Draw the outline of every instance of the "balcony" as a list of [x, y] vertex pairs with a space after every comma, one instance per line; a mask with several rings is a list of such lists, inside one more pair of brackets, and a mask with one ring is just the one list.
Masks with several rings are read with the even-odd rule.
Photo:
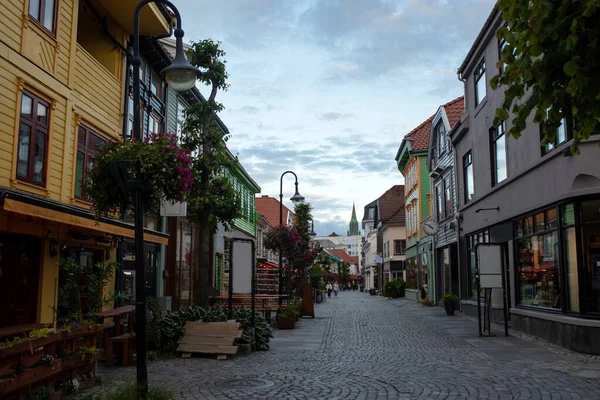
[[74, 86], [75, 92], [76, 108], [82, 111], [87, 115], [92, 117], [97, 121], [94, 121], [108, 133], [114, 136], [118, 136], [121, 131], [121, 82], [80, 45], [77, 43], [74, 76]]
[[[89, 2], [97, 11], [100, 15], [112, 17], [118, 24], [131, 34], [133, 34], [133, 27], [134, 11], [140, 0], [90, 0]], [[170, 31], [169, 21], [154, 2], [143, 7], [140, 12], [140, 34], [143, 36], [157, 36], [169, 33]]]

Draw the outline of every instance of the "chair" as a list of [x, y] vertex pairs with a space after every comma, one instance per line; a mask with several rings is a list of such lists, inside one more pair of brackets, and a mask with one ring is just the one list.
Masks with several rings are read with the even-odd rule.
[[106, 351], [106, 358], [108, 366], [112, 366], [115, 352], [115, 346], [122, 346], [122, 366], [128, 366], [129, 362], [133, 360], [133, 355], [135, 350], [136, 338], [134, 326], [135, 326], [135, 317], [133, 313], [131, 313], [128, 318], [128, 332], [118, 336], [111, 337], [108, 339], [108, 343]]

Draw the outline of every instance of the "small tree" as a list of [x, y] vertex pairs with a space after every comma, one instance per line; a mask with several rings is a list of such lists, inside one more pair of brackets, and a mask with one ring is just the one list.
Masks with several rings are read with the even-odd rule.
[[348, 262], [342, 261], [338, 264], [338, 275], [341, 283], [343, 283], [347, 281], [349, 277], [350, 273], [350, 265]]
[[498, 38], [506, 43], [501, 52], [501, 60], [498, 67], [502, 67], [502, 72], [491, 79], [492, 89], [503, 88], [505, 97], [502, 106], [496, 110], [495, 126], [509, 119], [509, 112], [515, 114], [508, 135], [518, 138], [525, 128], [527, 118], [535, 110], [534, 122], [541, 125], [544, 138], [542, 144], [554, 143], [558, 129], [564, 118], [567, 122], [567, 127], [573, 131], [573, 150], [577, 152], [578, 144], [600, 129], [600, 52], [598, 26], [600, 18], [600, 6], [597, 0], [548, 1], [544, 0], [498, 0], [497, 6], [507, 24], [498, 31]]
[[215, 101], [218, 91], [228, 89], [225, 52], [219, 48], [220, 43], [208, 39], [198, 42], [192, 43], [187, 55], [190, 63], [203, 71], [201, 82], [209, 86], [211, 90], [208, 99], [195, 103], [185, 111], [185, 119], [182, 130], [184, 146], [191, 150], [193, 157], [192, 167], [195, 179], [188, 202], [188, 218], [197, 226], [199, 234], [199, 274], [195, 281], [194, 300], [196, 304], [208, 305], [209, 272], [212, 258], [210, 250], [210, 241], [221, 222], [228, 230], [235, 219], [241, 214], [241, 199], [236, 193], [231, 182], [229, 173], [238, 167], [237, 159], [232, 158], [225, 148], [229, 136], [217, 125], [216, 114], [224, 109], [223, 105]]

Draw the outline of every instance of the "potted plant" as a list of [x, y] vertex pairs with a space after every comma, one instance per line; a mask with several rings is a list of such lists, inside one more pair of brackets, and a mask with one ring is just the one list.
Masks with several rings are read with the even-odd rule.
[[133, 210], [134, 194], [133, 189], [143, 189], [144, 211], [153, 212], [159, 209], [161, 204], [165, 200], [183, 202], [191, 190], [194, 179], [191, 170], [192, 161], [189, 149], [180, 147], [177, 141], [177, 135], [168, 133], [154, 134], [142, 141], [131, 140], [120, 143], [110, 143], [99, 150], [91, 159], [91, 166], [84, 176], [84, 192], [91, 202], [97, 217], [116, 212], [118, 208], [122, 211]]
[[277, 327], [280, 329], [294, 329], [296, 321], [296, 316], [293, 304], [285, 307], [281, 307], [278, 311]]
[[444, 307], [446, 312], [448, 316], [450, 316], [454, 315], [456, 305], [457, 305], [459, 301], [459, 297], [453, 294], [445, 294], [440, 300], [444, 303]]

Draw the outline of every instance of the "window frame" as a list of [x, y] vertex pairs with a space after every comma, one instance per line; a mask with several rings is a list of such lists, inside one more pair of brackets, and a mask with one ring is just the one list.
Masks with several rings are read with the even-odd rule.
[[[57, 25], [58, 4], [58, 0], [39, 0], [38, 18], [31, 14], [31, 1], [28, 2], [27, 9], [27, 13], [28, 17], [44, 30], [54, 37], [56, 37]], [[52, 29], [48, 29], [44, 24], [45, 15], [46, 11], [46, 3], [53, 3], [53, 8]]]
[[[572, 125], [571, 127], [569, 121], [566, 117], [562, 119], [562, 123], [557, 129], [556, 135], [553, 143], [549, 143], [542, 147], [542, 156], [547, 154], [560, 147], [572, 139]], [[564, 140], [559, 141], [558, 131], [562, 126], [564, 130]], [[544, 137], [542, 126], [540, 124], [540, 142], [543, 141]]]
[[[486, 72], [485, 59], [482, 60], [478, 65], [474, 72], [474, 83], [475, 105], [476, 107], [483, 102], [487, 95], [487, 83]], [[485, 92], [486, 92], [484, 96], [480, 98], [479, 93], [478, 86], [479, 82], [482, 77], [484, 78], [485, 88]]]
[[[469, 150], [463, 157], [463, 181], [464, 189], [463, 187], [464, 204], [466, 204], [473, 199], [475, 195], [474, 182], [473, 163], [473, 159], [472, 150]], [[473, 191], [472, 196], [469, 196], [469, 182], [471, 182], [473, 187]], [[469, 180], [469, 169], [471, 177]]]
[[[51, 104], [47, 101], [26, 90], [22, 90], [21, 99], [19, 106], [19, 126], [17, 138], [17, 149], [16, 178], [20, 181], [26, 182], [36, 186], [45, 187], [46, 185], [48, 165], [48, 149], [51, 119]], [[30, 130], [29, 145], [27, 163], [28, 171], [26, 176], [19, 174], [18, 166], [19, 160], [21, 132], [20, 128], [22, 124], [28, 126]], [[44, 135], [44, 151], [42, 171], [41, 174], [42, 178], [39, 182], [33, 178], [34, 170], [35, 149], [36, 145], [38, 131]], [[38, 104], [45, 106], [47, 111], [46, 118], [46, 125], [37, 121], [37, 112]], [[22, 113], [23, 97], [27, 97], [32, 100], [31, 109], [31, 116]]]
[[[93, 136], [98, 140], [102, 142], [104, 146], [110, 142], [97, 132], [84, 124], [79, 124], [77, 132], [77, 146], [75, 158], [75, 165], [74, 177], [75, 185], [73, 189], [73, 194], [76, 199], [85, 201], [89, 201], [89, 199], [85, 193], [85, 176], [89, 166], [89, 160], [96, 154], [97, 150], [90, 148], [89, 137]], [[78, 155], [81, 151], [84, 156], [84, 161], [81, 183], [81, 194], [76, 194], [76, 187], [78, 178], [77, 175], [77, 163]], [[82, 130], [85, 131], [85, 135], [86, 135], [83, 146], [80, 145], [79, 136]]]
[[452, 187], [452, 175], [447, 175], [442, 178], [443, 182], [444, 194], [444, 198], [445, 218], [453, 214], [453, 210]]
[[[506, 133], [504, 120], [498, 127], [490, 129], [491, 160], [492, 180], [492, 187], [494, 187], [508, 179], [508, 153], [506, 149]], [[505, 176], [502, 180], [498, 180], [498, 149], [497, 142], [502, 139], [504, 143], [504, 155], [505, 159], [504, 168]]]
[[[164, 101], [164, 83], [163, 81], [158, 74], [154, 71], [151, 72], [151, 73], [149, 85], [149, 90], [153, 97], [157, 98], [162, 104]], [[157, 93], [153, 92], [155, 81], [157, 84]]]
[[438, 158], [443, 155], [446, 151], [448, 146], [447, 147], [446, 135], [446, 131], [444, 122], [441, 119], [435, 127], [435, 132], [437, 140], [438, 150], [437, 152]]
[[[394, 251], [394, 255], [403, 255], [405, 254], [406, 246], [406, 240], [397, 239], [399, 240], [393, 240]], [[399, 245], [399, 253], [397, 250]]]
[[437, 220], [440, 221], [444, 219], [446, 215], [445, 214], [445, 209], [443, 201], [444, 196], [444, 192], [443, 181], [442, 182], [438, 182], [435, 186], [436, 204], [436, 212]]

